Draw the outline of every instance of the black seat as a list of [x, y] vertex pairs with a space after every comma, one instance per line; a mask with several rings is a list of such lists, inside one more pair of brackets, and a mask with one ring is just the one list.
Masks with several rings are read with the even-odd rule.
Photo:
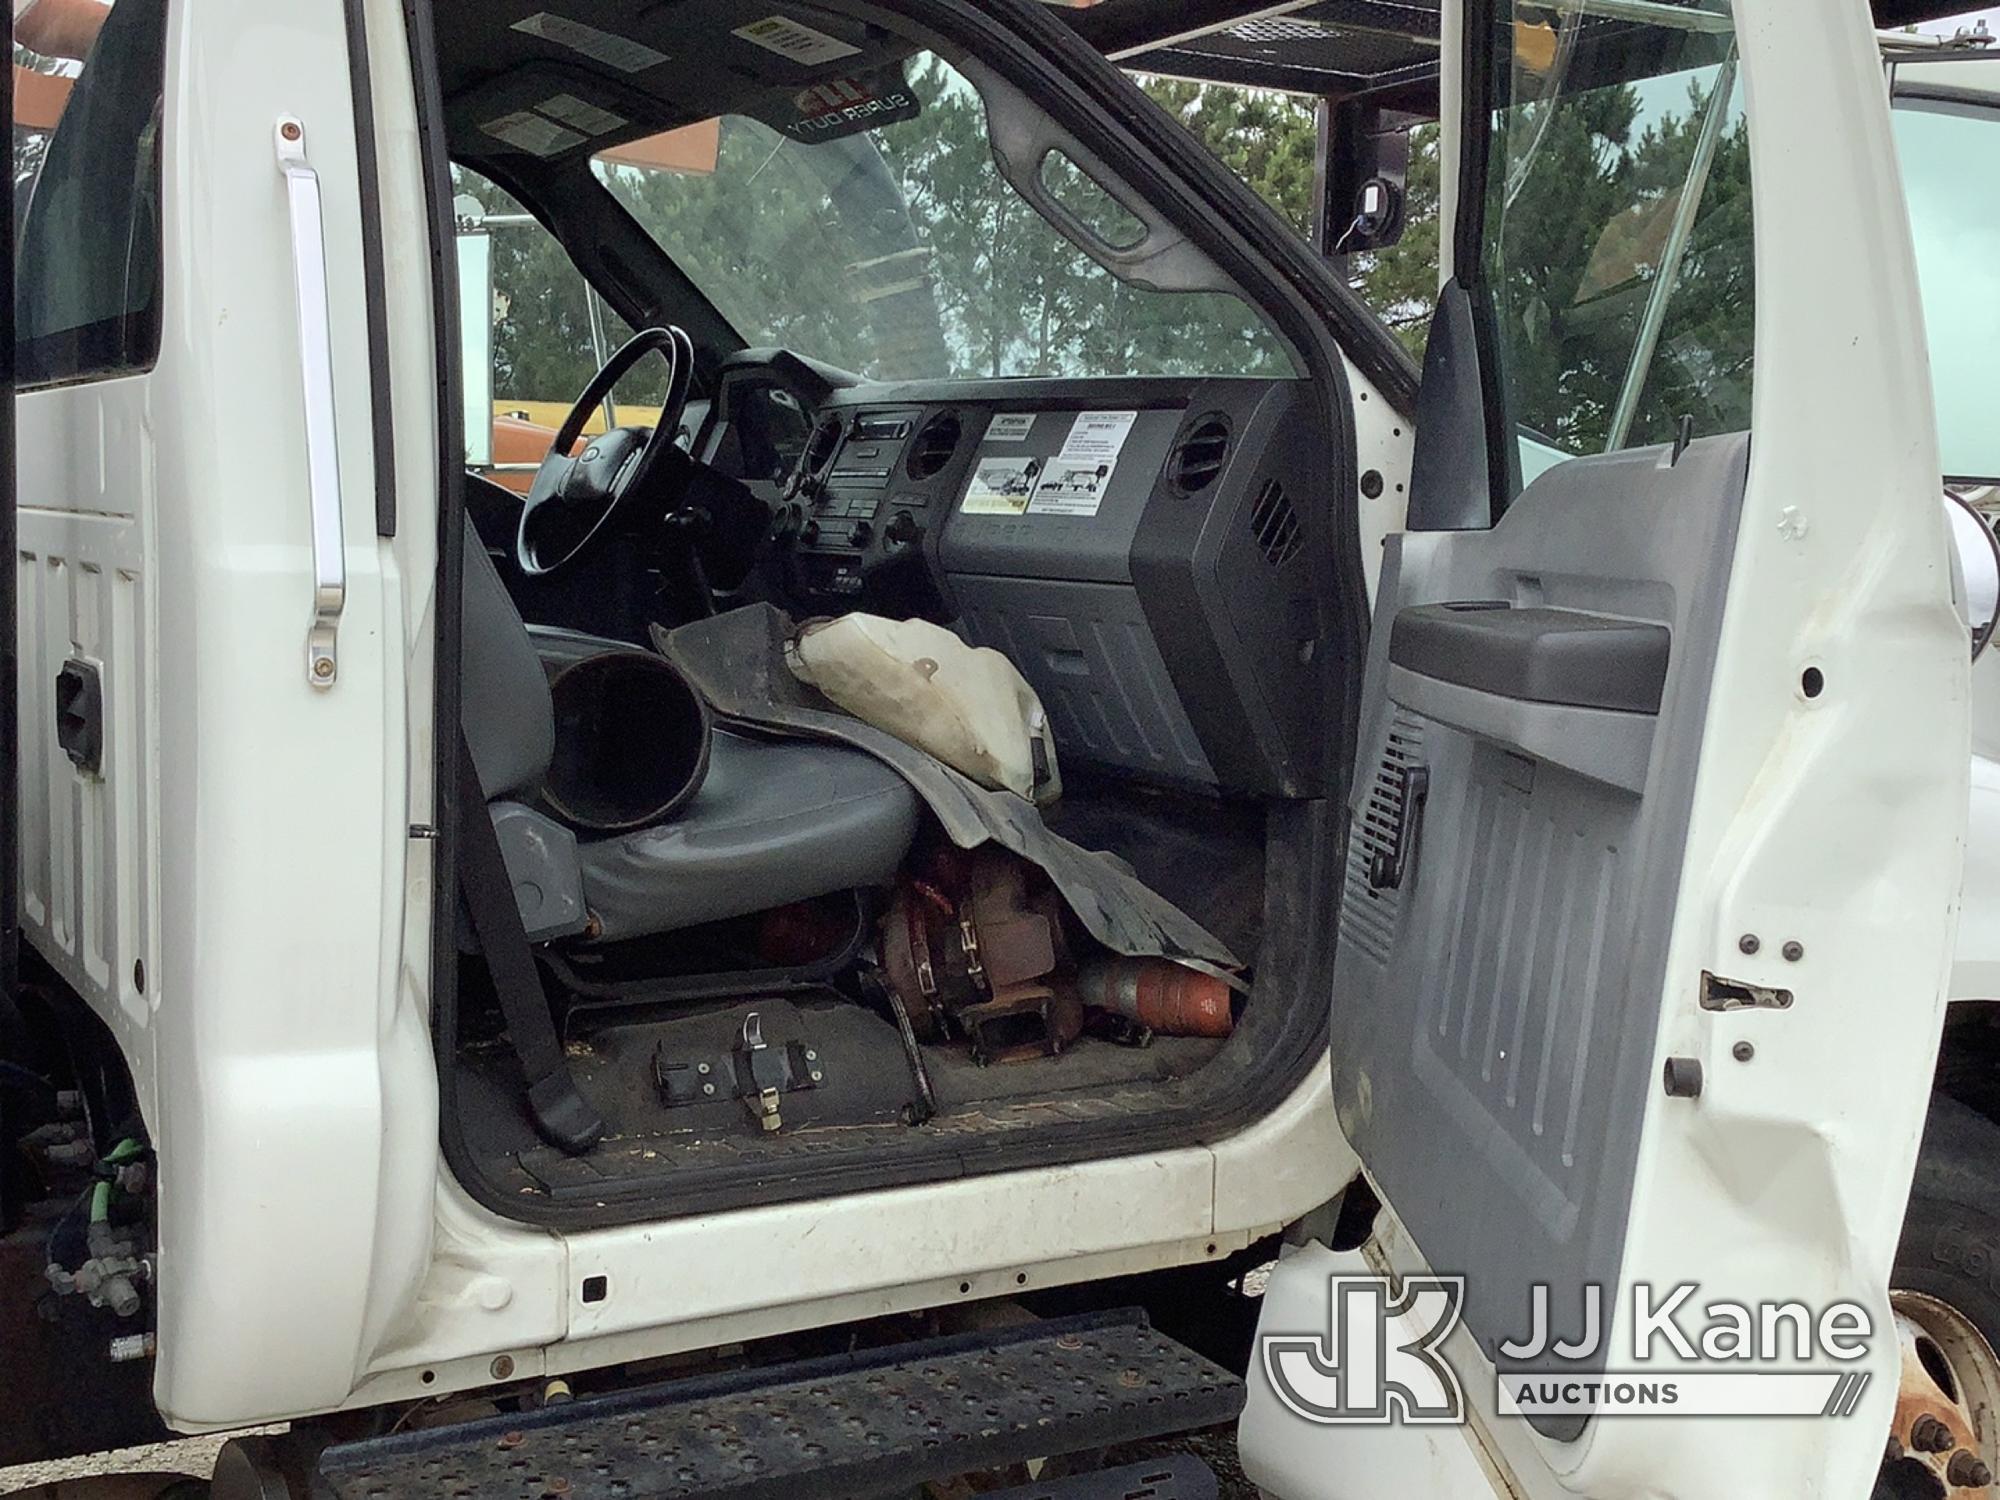
[[[584, 900], [605, 940], [661, 933], [891, 880], [908, 852], [918, 821], [918, 799], [904, 780], [875, 758], [847, 747], [793, 740], [776, 742], [718, 728], [703, 786], [685, 806], [659, 825], [578, 845], [576, 853]], [[539, 795], [555, 748], [555, 722], [548, 682], [537, 646], [468, 521], [463, 596], [461, 707], [464, 729], [488, 804], [533, 804]], [[590, 652], [591, 638], [567, 631], [538, 643], [565, 660]], [[636, 649], [618, 642], [601, 642], [603, 649]]]

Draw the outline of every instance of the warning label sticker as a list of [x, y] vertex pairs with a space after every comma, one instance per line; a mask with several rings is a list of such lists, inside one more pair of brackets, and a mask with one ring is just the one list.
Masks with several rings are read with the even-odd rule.
[[618, 129], [628, 123], [624, 117], [568, 93], [558, 93], [536, 106], [539, 112], [588, 135], [602, 135]]
[[1116, 465], [1109, 461], [1072, 460], [1060, 456], [1048, 462], [1027, 508], [1029, 513], [1088, 517], [1096, 515]]
[[1117, 411], [1086, 411], [1077, 416], [1059, 457], [1069, 461], [1100, 460], [1115, 464], [1132, 430], [1138, 414], [1133, 410]]
[[666, 55], [638, 41], [596, 28], [562, 15], [545, 11], [530, 15], [512, 24], [512, 29], [559, 45], [604, 64], [628, 73], [635, 73], [667, 61]]
[[734, 34], [758, 46], [805, 66], [815, 66], [860, 53], [860, 49], [803, 23], [782, 15], [776, 14], [733, 30]]
[[481, 123], [481, 131], [506, 144], [540, 157], [554, 156], [584, 142], [585, 137], [531, 111], [521, 111]]
[[1027, 511], [1031, 514], [1089, 517], [1097, 514], [1123, 449], [1136, 421], [1137, 411], [1089, 411], [1077, 415], [1061, 451], [1044, 466]]
[[992, 417], [985, 432], [983, 442], [1012, 442], [1025, 441], [1030, 434], [1035, 418], [1035, 413], [998, 413]]
[[959, 510], [966, 514], [1019, 515], [1027, 510], [1043, 465], [1041, 458], [981, 457], [977, 461]]

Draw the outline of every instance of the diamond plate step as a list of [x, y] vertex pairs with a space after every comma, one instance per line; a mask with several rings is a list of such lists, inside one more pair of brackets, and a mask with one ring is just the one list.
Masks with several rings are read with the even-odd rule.
[[744, 1500], [845, 1500], [1032, 1457], [1061, 1454], [1228, 1422], [1240, 1413], [1244, 1390], [1239, 1378], [1154, 1331], [1137, 1310], [1042, 1322], [614, 1393], [529, 1412], [329, 1447], [320, 1458], [317, 1489], [335, 1500], [647, 1500], [699, 1496]]

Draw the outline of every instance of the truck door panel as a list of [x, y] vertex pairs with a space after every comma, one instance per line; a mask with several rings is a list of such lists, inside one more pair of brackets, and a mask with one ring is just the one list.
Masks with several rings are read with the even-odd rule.
[[[1694, 443], [1675, 463], [1668, 449], [1643, 449], [1562, 463], [1527, 489], [1491, 530], [1410, 533], [1391, 539], [1376, 609], [1366, 692], [1370, 703], [1347, 861], [1332, 1047], [1343, 1125], [1415, 1238], [1437, 1266], [1481, 1266], [1468, 1295], [1467, 1324], [1487, 1347], [1523, 1332], [1531, 1282], [1549, 1282], [1557, 1317], [1580, 1320], [1579, 1285], [1615, 1280], [1637, 1147], [1637, 1115], [1620, 1105], [1647, 1093], [1664, 976], [1665, 933], [1645, 915], [1673, 907], [1734, 535], [1741, 516], [1749, 439], [1740, 435]], [[1399, 886], [1370, 879], [1400, 854], [1405, 862]], [[1428, 781], [1421, 809], [1403, 805], [1416, 771]], [[1501, 628], [1509, 620], [1541, 627], [1531, 634]]]
[[[1875, 41], [1863, 7], [1837, 17], [1803, 0], [1631, 8], [1463, 0], [1443, 13], [1445, 264], [1420, 401], [1407, 534], [1390, 542], [1374, 607], [1331, 1003], [1335, 1105], [1383, 1208], [1362, 1251], [1371, 1270], [1464, 1277], [1464, 1322], [1443, 1341], [1472, 1418], [1443, 1443], [1373, 1426], [1279, 1421], [1256, 1389], [1241, 1434], [1245, 1470], [1268, 1494], [1322, 1500], [1380, 1493], [1352, 1476], [1386, 1474], [1424, 1500], [1467, 1493], [1439, 1456], [1472, 1450], [1496, 1494], [1626, 1496], [1865, 1494], [1882, 1458], [1900, 1361], [1887, 1288], [1935, 1061], [1960, 873], [1967, 758], [1967, 639], [1954, 610], [1916, 278]], [[1852, 1306], [1870, 1321], [1864, 1392], [1847, 1418], [1614, 1420], [1586, 1406], [1527, 1417], [1499, 1414], [1495, 1372], [1685, 1371], [1639, 1334], [1638, 1297], [1691, 1283], [1697, 1336], [1710, 1304]], [[1297, 1310], [1307, 1281], [1356, 1266], [1305, 1255], [1280, 1264], [1262, 1331], [1330, 1338], [1323, 1281], [1308, 1326]], [[1546, 1353], [1510, 1362], [1501, 1343], [1532, 1340], [1536, 1288], [1547, 1288]], [[1589, 1294], [1601, 1297], [1602, 1338], [1575, 1358], [1548, 1347], [1586, 1332]], [[1767, 1003], [1716, 1002], [1714, 981]]]

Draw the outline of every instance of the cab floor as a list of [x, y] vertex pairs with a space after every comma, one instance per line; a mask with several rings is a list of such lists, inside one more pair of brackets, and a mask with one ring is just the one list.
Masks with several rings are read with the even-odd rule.
[[[537, 1139], [520, 1104], [525, 1089], [512, 1051], [497, 1042], [462, 1048], [458, 1094], [466, 1144], [492, 1178], [516, 1191], [557, 1199], [671, 1187], [671, 1179], [696, 1169], [736, 1164], [758, 1172], [805, 1169], [816, 1156], [845, 1155], [875, 1142], [890, 1150], [919, 1134], [935, 1139], [1030, 1127], [1039, 1119], [1111, 1118], [1142, 1108], [1151, 1089], [1195, 1073], [1226, 1044], [1210, 1039], [1159, 1037], [1143, 1048], [1086, 1037], [1059, 1056], [979, 1067], [961, 1043], [922, 1048], [939, 1113], [924, 1125], [912, 1124], [918, 1092], [895, 1026], [872, 1011], [827, 991], [700, 1007], [664, 1018], [609, 1025], [572, 1036], [567, 1048], [572, 1075], [610, 1127], [605, 1141], [584, 1157], [569, 1158]], [[770, 1066], [789, 1071], [792, 1085], [779, 1092], [779, 1126], [768, 1131], [736, 1089], [745, 1024], [754, 1013]]]

